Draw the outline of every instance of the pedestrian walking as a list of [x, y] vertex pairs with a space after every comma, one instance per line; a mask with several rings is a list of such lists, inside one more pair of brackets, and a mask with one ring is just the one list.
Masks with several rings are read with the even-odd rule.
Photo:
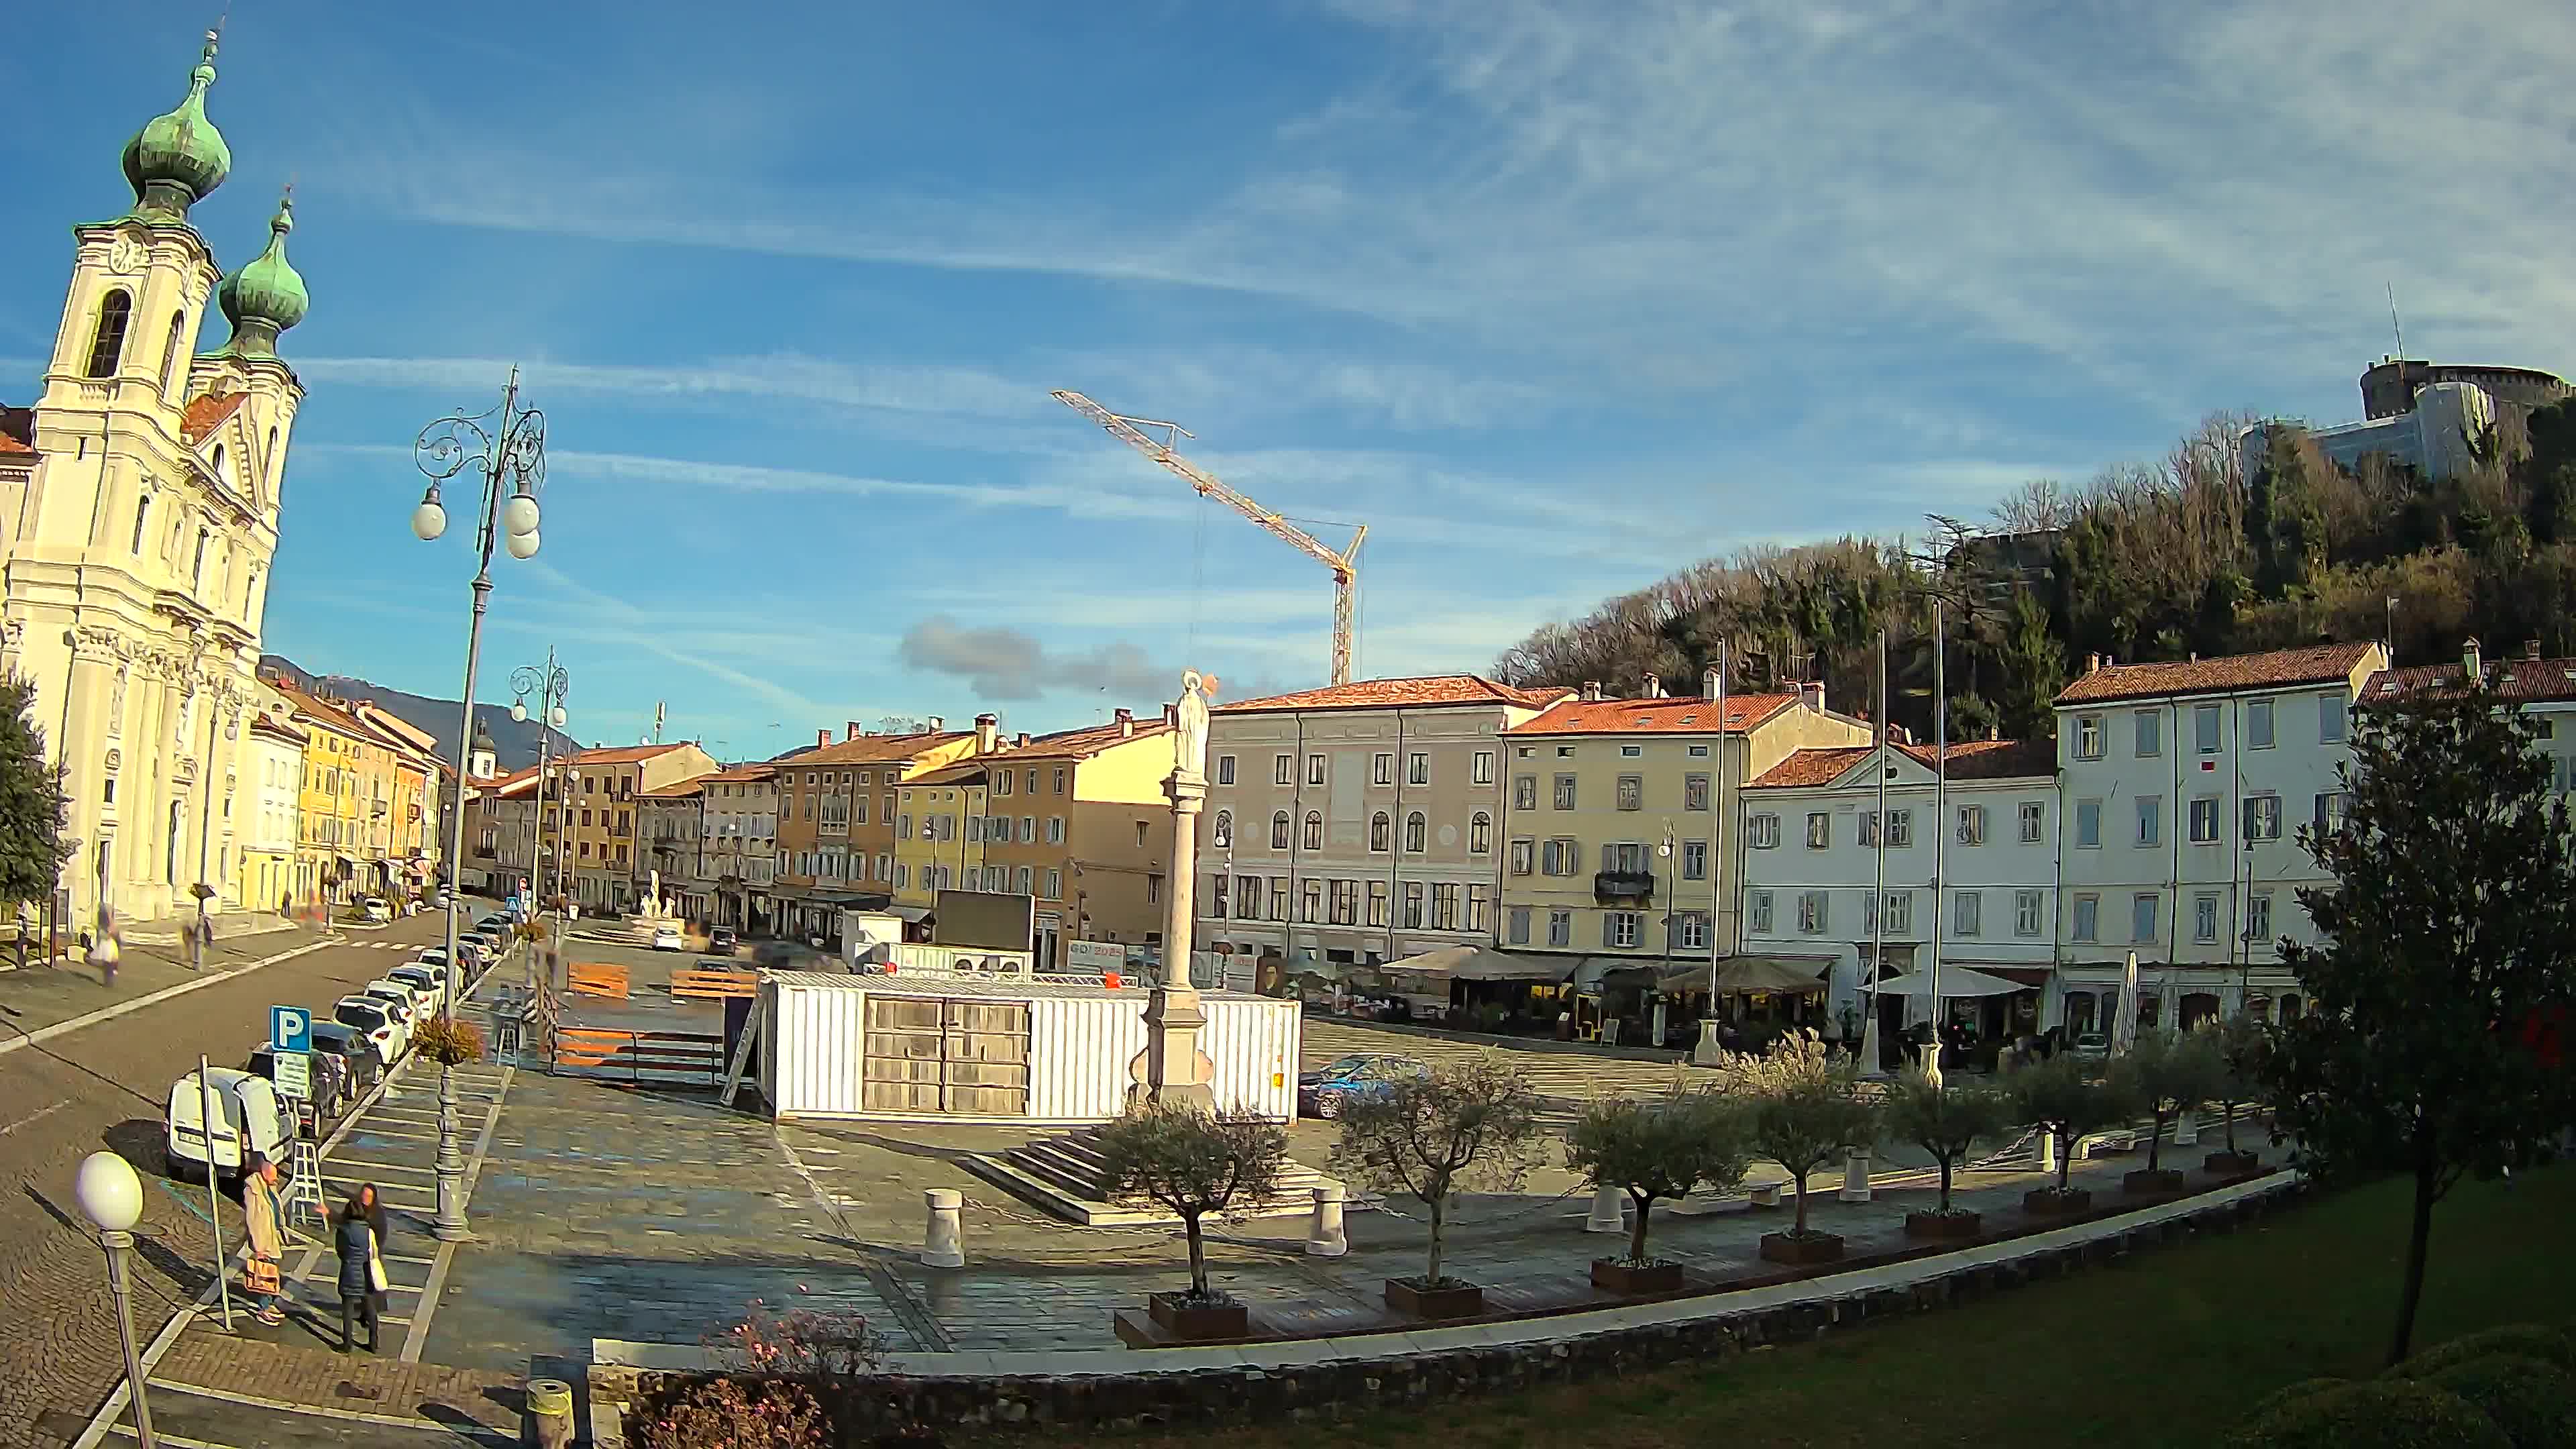
[[98, 928], [89, 950], [89, 962], [100, 971], [103, 986], [114, 988], [121, 949], [118, 926], [113, 908], [103, 902], [98, 909]]
[[284, 1322], [282, 1303], [283, 1212], [277, 1188], [280, 1174], [275, 1163], [261, 1154], [251, 1153], [243, 1183], [243, 1209], [249, 1256], [244, 1272], [244, 1285], [251, 1297], [254, 1314], [260, 1322], [273, 1326]]
[[379, 1352], [379, 1323], [388, 1285], [381, 1259], [383, 1211], [372, 1183], [360, 1187], [344, 1204], [334, 1236], [339, 1262], [337, 1282], [341, 1303], [342, 1353], [355, 1352], [355, 1326], [363, 1321], [368, 1333], [366, 1348], [371, 1355]]

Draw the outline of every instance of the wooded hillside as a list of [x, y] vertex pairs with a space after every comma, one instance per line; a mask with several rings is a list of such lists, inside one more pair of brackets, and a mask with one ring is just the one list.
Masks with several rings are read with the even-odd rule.
[[1952, 737], [2051, 735], [2050, 700], [2089, 653], [2129, 662], [2248, 652], [2312, 642], [2393, 636], [2401, 664], [2453, 657], [2471, 635], [2499, 654], [2534, 639], [2550, 655], [2576, 654], [2576, 399], [2528, 413], [2501, 407], [2498, 425], [2468, 442], [2478, 464], [2464, 475], [2435, 482], [2373, 455], [2351, 472], [2328, 461], [2302, 429], [2275, 424], [2256, 467], [2242, 466], [2237, 441], [2253, 418], [2215, 414], [2157, 462], [2116, 467], [2078, 488], [2037, 480], [2000, 501], [1986, 521], [1931, 518], [1921, 539], [1846, 538], [1788, 549], [1759, 548], [1701, 562], [1570, 622], [1545, 625], [1496, 660], [1494, 677], [1517, 685], [1603, 682], [1614, 693], [1633, 693], [1649, 671], [1675, 691], [1692, 691], [1725, 644], [1734, 688], [1794, 677], [1823, 680], [1835, 708], [1865, 712], [1875, 694], [1875, 638], [1889, 630], [1894, 719], [1927, 739], [1931, 723], [1933, 604], [1946, 610]]

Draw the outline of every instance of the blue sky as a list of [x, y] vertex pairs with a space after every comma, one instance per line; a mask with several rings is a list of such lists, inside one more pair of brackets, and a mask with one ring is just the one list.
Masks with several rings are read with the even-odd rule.
[[[2217, 408], [2349, 420], [2359, 371], [2389, 349], [2388, 283], [2418, 355], [2570, 368], [2576, 33], [2524, 5], [2305, 0], [2246, 5], [1619, 3], [1614, 0], [1186, 0], [1094, 6], [600, 3], [420, 7], [234, 0], [211, 106], [236, 166], [196, 216], [229, 266], [253, 254], [280, 182], [297, 181], [294, 253], [315, 305], [282, 346], [311, 391], [292, 457], [266, 643], [309, 666], [452, 695], [462, 664], [467, 545], [411, 541], [412, 435], [445, 410], [489, 406], [513, 360], [551, 423], [543, 553], [497, 564], [486, 680], [557, 645], [574, 670], [573, 734], [632, 741], [667, 700], [672, 731], [759, 756], [851, 719], [1000, 710], [1008, 728], [1052, 729], [1167, 696], [1183, 663], [1248, 689], [1321, 680], [1332, 596], [1324, 569], [1221, 510], [1047, 398], [1054, 386], [1189, 426], [1197, 461], [1292, 517], [1367, 523], [1360, 664], [1370, 674], [1480, 668], [1530, 627], [1738, 545], [1918, 528], [1926, 511], [1976, 515], [2017, 482], [2150, 457]], [[0, 243], [0, 400], [25, 401], [54, 330], [71, 224], [122, 210], [121, 144], [180, 95], [211, 5], [101, 0], [18, 15], [0, 79], [12, 198]]]

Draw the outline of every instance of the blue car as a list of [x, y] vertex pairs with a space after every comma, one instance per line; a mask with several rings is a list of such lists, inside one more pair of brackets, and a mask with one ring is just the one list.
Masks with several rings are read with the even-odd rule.
[[1427, 1078], [1432, 1071], [1428, 1064], [1414, 1059], [1391, 1055], [1353, 1055], [1332, 1062], [1318, 1071], [1301, 1074], [1299, 1081], [1299, 1113], [1330, 1120], [1338, 1117], [1345, 1102], [1354, 1098], [1364, 1099], [1391, 1091], [1398, 1082]]

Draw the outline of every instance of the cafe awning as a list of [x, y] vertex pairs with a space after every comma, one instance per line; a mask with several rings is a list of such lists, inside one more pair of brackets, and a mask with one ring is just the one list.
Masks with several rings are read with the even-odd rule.
[[[1733, 956], [1717, 962], [1716, 994], [1794, 994], [1822, 992], [1826, 987], [1822, 977], [1831, 959], [1820, 957], [1766, 956]], [[1710, 969], [1704, 962], [1674, 969], [1663, 976], [1664, 989], [1676, 991], [1707, 989]]]
[[1656, 960], [1644, 960], [1628, 957], [1594, 955], [1583, 958], [1569, 980], [1578, 991], [1589, 992], [1607, 983], [1614, 977], [1632, 977], [1636, 979], [1626, 984], [1654, 987], [1662, 963]]
[[[1962, 966], [1952, 965], [1939, 970], [1938, 988], [1942, 999], [1971, 998], [2008, 994], [2027, 989], [2020, 983]], [[1933, 988], [1930, 971], [1919, 970], [1882, 979], [1871, 989], [1879, 993], [1920, 998], [1928, 996]]]
[[1379, 972], [1476, 981], [1561, 981], [1579, 964], [1573, 958], [1520, 955], [1480, 946], [1460, 945], [1439, 948], [1377, 966]]

